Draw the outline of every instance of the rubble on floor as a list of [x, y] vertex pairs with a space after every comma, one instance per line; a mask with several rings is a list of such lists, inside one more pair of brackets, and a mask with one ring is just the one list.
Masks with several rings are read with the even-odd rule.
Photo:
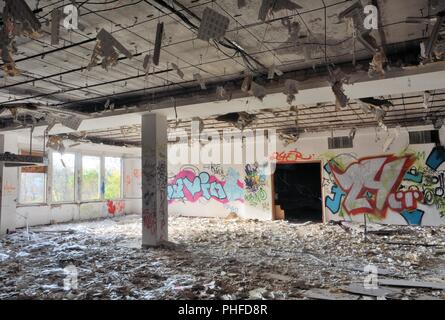
[[[23, 229], [0, 240], [0, 299], [257, 299], [445, 299], [445, 293], [442, 289], [445, 284], [445, 227], [377, 226], [368, 225], [370, 230], [365, 239], [362, 226], [347, 223], [327, 224], [295, 224], [284, 221], [264, 222], [235, 218], [231, 219], [171, 217], [169, 222], [170, 244], [156, 249], [141, 249], [141, 218], [137, 216], [127, 216], [104, 220], [31, 228], [29, 236]], [[368, 291], [363, 287], [365, 278], [370, 275], [363, 268], [370, 264], [378, 268], [379, 288]], [[77, 289], [63, 290], [68, 266], [77, 268]], [[408, 243], [418, 243], [426, 245], [405, 245]]]

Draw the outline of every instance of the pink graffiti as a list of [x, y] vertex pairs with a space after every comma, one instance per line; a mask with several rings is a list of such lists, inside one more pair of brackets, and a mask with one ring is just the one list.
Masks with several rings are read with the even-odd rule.
[[417, 208], [417, 202], [422, 201], [423, 197], [421, 193], [416, 191], [400, 192], [398, 190], [405, 174], [412, 166], [415, 161], [413, 156], [409, 155], [400, 157], [394, 156], [385, 156], [365, 158], [359, 160], [349, 165], [346, 169], [342, 169], [332, 161], [330, 166], [334, 180], [346, 195], [342, 205], [348, 215], [371, 214], [381, 218], [385, 218], [389, 208], [396, 211], [409, 210], [413, 210]]
[[207, 172], [201, 172], [197, 174], [190, 169], [185, 169], [178, 173], [175, 177], [169, 184], [167, 188], [168, 200], [170, 203], [175, 200], [186, 200], [190, 202], [196, 202], [201, 199], [209, 200], [213, 199], [221, 203], [227, 203], [233, 200], [242, 200], [241, 197], [234, 199], [229, 199], [233, 193], [233, 189], [243, 190], [244, 186], [242, 182], [239, 181], [233, 182], [222, 181], [215, 176], [210, 174]]

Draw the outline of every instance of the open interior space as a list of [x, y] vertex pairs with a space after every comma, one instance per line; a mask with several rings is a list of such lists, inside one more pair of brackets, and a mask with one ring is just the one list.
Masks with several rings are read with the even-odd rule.
[[439, 0], [211, 0], [84, 0], [2, 0], [0, 8], [0, 300], [262, 300], [445, 300], [445, 1]]

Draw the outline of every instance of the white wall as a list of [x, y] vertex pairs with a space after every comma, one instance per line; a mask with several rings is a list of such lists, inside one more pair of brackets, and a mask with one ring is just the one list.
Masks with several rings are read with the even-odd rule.
[[[297, 142], [286, 146], [279, 140], [277, 150], [284, 157], [289, 151], [297, 152], [299, 158], [296, 163], [308, 161], [320, 162], [323, 167], [335, 158], [342, 163], [343, 170], [348, 172], [349, 166], [362, 160], [368, 167], [358, 166], [359, 170], [351, 177], [355, 188], [361, 189], [360, 180], [360, 173], [368, 183], [372, 181], [378, 186], [378, 169], [386, 170], [384, 177], [387, 181], [382, 186], [382, 191], [376, 196], [375, 190], [368, 193], [371, 200], [365, 203], [369, 208], [364, 211], [360, 204], [362, 197], [355, 197], [347, 190], [343, 190], [338, 212], [332, 212], [332, 200], [336, 200], [335, 195], [332, 191], [333, 186], [337, 184], [332, 174], [322, 170], [324, 221], [335, 220], [351, 220], [363, 222], [365, 213], [368, 220], [379, 223], [404, 225], [408, 224], [435, 225], [445, 224], [445, 192], [444, 165], [440, 166], [437, 170], [433, 170], [425, 164], [434, 146], [433, 144], [421, 145], [409, 145], [408, 130], [401, 128], [399, 134], [386, 152], [383, 151], [383, 146], [388, 136], [396, 136], [394, 128], [387, 131], [372, 129], [357, 130], [353, 149], [335, 150], [328, 150], [328, 136], [348, 136], [348, 131], [327, 132], [312, 134], [303, 134]], [[196, 197], [191, 197], [189, 191], [182, 196], [170, 197], [169, 213], [190, 216], [226, 216], [232, 211], [243, 217], [269, 220], [273, 218], [272, 185], [272, 175], [266, 175], [265, 181], [261, 180], [261, 170], [253, 173], [254, 181], [261, 181], [251, 188], [245, 184], [250, 179], [245, 165], [218, 165], [214, 166], [198, 165], [169, 165], [169, 188], [189, 189], [176, 182], [187, 177], [189, 186], [196, 191]], [[244, 186], [243, 199], [231, 200], [214, 197], [206, 199], [200, 189], [192, 183], [200, 173], [207, 173], [218, 183], [222, 184], [224, 190], [232, 185], [226, 185], [229, 170], [236, 175]], [[424, 177], [422, 182], [414, 182], [404, 178], [411, 169], [419, 171]], [[366, 163], [366, 158], [380, 157], [386, 161], [380, 168], [376, 159]], [[410, 128], [410, 131], [431, 130], [431, 127]], [[440, 130], [441, 140], [445, 142], [445, 130]], [[396, 167], [401, 162], [411, 167], [407, 168]], [[373, 205], [372, 200], [379, 198], [379, 205]], [[421, 197], [417, 199], [410, 199], [411, 196]]]
[[[387, 152], [383, 152], [383, 145], [388, 135], [393, 135], [395, 131], [391, 129], [387, 132], [373, 128], [358, 130], [355, 137], [353, 149], [337, 150], [329, 150], [327, 140], [331, 135], [338, 136], [348, 135], [349, 131], [343, 131], [303, 134], [297, 142], [286, 146], [278, 140], [277, 151], [284, 157], [289, 151], [299, 155], [297, 162], [313, 161], [320, 162], [323, 167], [334, 158], [340, 159], [341, 169], [347, 172], [350, 166], [370, 158], [381, 156], [391, 161], [411, 157], [414, 162], [410, 168], [404, 168], [404, 175], [414, 168], [424, 175], [422, 182], [416, 183], [402, 179], [402, 181], [390, 181], [395, 191], [384, 194], [383, 211], [379, 209], [365, 214], [369, 220], [380, 223], [405, 225], [409, 223], [417, 223], [423, 225], [439, 225], [445, 223], [445, 219], [440, 212], [445, 212], [445, 195], [440, 194], [445, 190], [444, 168], [443, 164], [436, 170], [430, 169], [426, 164], [427, 159], [435, 145], [409, 145], [408, 133], [406, 129], [401, 129], [400, 133]], [[274, 217], [272, 187], [272, 177], [261, 166], [257, 167], [253, 164], [247, 165], [245, 160], [239, 164], [189, 165], [190, 161], [169, 165], [168, 170], [169, 181], [168, 194], [170, 215], [224, 217], [233, 212], [244, 218], [270, 220]], [[51, 204], [36, 206], [17, 206], [17, 227], [25, 226], [26, 216], [29, 225], [45, 224], [83, 219], [101, 218], [109, 216], [106, 201], [63, 204]], [[140, 150], [110, 149], [105, 146], [97, 148], [90, 146], [85, 150], [83, 146], [72, 151], [79, 152], [119, 155], [123, 156], [123, 187], [124, 197], [118, 207], [123, 208], [118, 214], [141, 213], [141, 169]], [[343, 220], [363, 222], [364, 213], [349, 214], [348, 207], [345, 201], [348, 190], [344, 190], [337, 211], [332, 209], [336, 194], [331, 190], [337, 183], [334, 176], [322, 169], [324, 221]], [[388, 205], [389, 198], [398, 191], [404, 191], [403, 195], [417, 189], [427, 201], [420, 199], [402, 216], [405, 207], [397, 211]], [[431, 130], [431, 127], [417, 127], [409, 130]], [[445, 130], [440, 130], [441, 140], [445, 141]], [[355, 201], [350, 201], [348, 206], [354, 205], [360, 209]], [[374, 179], [376, 175], [366, 177], [367, 181]], [[398, 168], [389, 166], [391, 173]], [[234, 152], [246, 151], [242, 149]]]

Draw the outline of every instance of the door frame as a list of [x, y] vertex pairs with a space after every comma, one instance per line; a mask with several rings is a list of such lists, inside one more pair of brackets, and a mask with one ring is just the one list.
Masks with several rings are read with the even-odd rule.
[[[321, 160], [310, 160], [306, 161], [284, 162], [277, 162], [276, 165], [290, 165], [314, 164], [320, 164], [320, 183], [321, 191], [322, 219], [322, 223], [326, 223], [325, 199], [325, 191], [323, 185], [323, 172], [324, 162]], [[275, 171], [271, 176], [271, 180], [272, 186], [271, 184], [272, 198], [272, 221], [278, 220], [277, 217], [275, 199], [276, 192], [275, 189]]]

